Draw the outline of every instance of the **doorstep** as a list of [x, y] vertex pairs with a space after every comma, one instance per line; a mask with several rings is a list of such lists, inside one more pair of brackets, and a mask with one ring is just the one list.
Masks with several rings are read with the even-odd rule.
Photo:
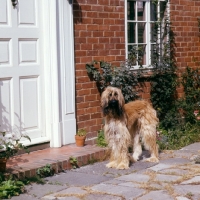
[[83, 147], [78, 147], [74, 144], [69, 144], [71, 145], [66, 145], [59, 148], [49, 148], [32, 152], [28, 154], [23, 154], [10, 158], [7, 163], [6, 168], [6, 173], [8, 174], [12, 174], [18, 177], [18, 178], [29, 177], [35, 176], [36, 174], [37, 169], [38, 169], [45, 166], [45, 165], [50, 164], [53, 168], [56, 174], [57, 173], [62, 172], [62, 171], [71, 169], [72, 165], [70, 164], [69, 159], [71, 156], [77, 159], [79, 167], [84, 165], [91, 164], [91, 163], [103, 160], [106, 154], [106, 149], [104, 148], [99, 147], [95, 145], [86, 145]]

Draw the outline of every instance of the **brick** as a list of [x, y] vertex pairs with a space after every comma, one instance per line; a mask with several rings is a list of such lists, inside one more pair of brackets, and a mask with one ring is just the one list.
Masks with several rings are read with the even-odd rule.
[[75, 55], [79, 57], [81, 57], [86, 56], [86, 52], [88, 51], [76, 51], [76, 54]]
[[93, 24], [103, 24], [103, 19], [95, 18], [93, 19], [92, 20]]
[[87, 12], [87, 17], [90, 18], [97, 18], [98, 14], [97, 12]]
[[98, 13], [98, 17], [101, 18], [108, 18], [109, 17], [109, 13], [107, 12], [103, 12], [101, 13], [102, 12]]
[[89, 103], [87, 102], [80, 102], [82, 103], [77, 103], [77, 109], [89, 108], [87, 107], [89, 107]]
[[105, 32], [101, 31], [93, 31], [93, 37], [103, 37], [103, 33]]
[[104, 19], [104, 25], [108, 24], [112, 25], [115, 24], [115, 20], [113, 19], [111, 19], [107, 18], [109, 19]]
[[87, 127], [89, 127], [97, 124], [96, 119], [91, 119], [87, 121], [86, 120], [85, 125]]
[[[79, 32], [80, 34], [79, 33], [80, 37], [91, 37], [92, 36], [92, 32], [86, 31], [81, 31]], [[76, 42], [76, 37], [75, 40]]]
[[99, 38], [87, 38], [87, 43], [93, 43], [91, 44], [98, 43], [99, 43]]
[[90, 31], [98, 31], [99, 30], [99, 26], [94, 24], [95, 25], [87, 25], [87, 30]]
[[75, 24], [75, 30], [86, 30], [86, 25], [84, 24]]
[[78, 117], [78, 120], [81, 121], [89, 120], [90, 119], [90, 115], [86, 114], [88, 115], [82, 115]]
[[104, 11], [104, 7], [100, 5], [92, 5], [91, 8], [92, 11], [98, 11], [99, 12]]
[[93, 113], [95, 114], [91, 114], [91, 118], [100, 118], [101, 117], [101, 113]]
[[114, 12], [115, 9], [114, 6], [104, 6], [104, 11], [107, 12]]
[[93, 101], [97, 100], [97, 95], [96, 94], [92, 94], [88, 96], [85, 96], [85, 101]]
[[77, 96], [89, 95], [90, 94], [90, 90], [88, 89], [83, 89], [78, 91], [77, 92]]

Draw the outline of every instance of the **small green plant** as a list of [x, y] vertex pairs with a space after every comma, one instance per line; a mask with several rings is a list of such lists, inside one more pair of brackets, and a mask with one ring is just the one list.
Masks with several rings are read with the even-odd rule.
[[97, 160], [99, 159], [96, 159], [92, 157], [92, 158], [88, 160], [88, 164], [94, 165], [93, 164], [99, 161]]
[[23, 182], [18, 180], [13, 180], [11, 175], [7, 180], [3, 174], [0, 174], [0, 199], [8, 199], [12, 197], [13, 196], [17, 196], [25, 191], [24, 185], [25, 186]]
[[81, 136], [86, 136], [87, 133], [85, 129], [79, 129], [77, 133], [76, 134], [76, 135]]
[[103, 130], [99, 130], [97, 140], [97, 146], [103, 147], [107, 147], [107, 143], [105, 139], [104, 131]]
[[27, 178], [27, 177], [23, 179], [22, 178], [22, 182], [26, 185], [30, 184], [30, 183], [45, 184], [46, 183], [44, 179], [37, 175], [30, 177]]
[[72, 156], [69, 158], [70, 165], [71, 164], [73, 169], [79, 168], [77, 158], [76, 158]]
[[50, 164], [47, 164], [47, 165], [41, 168], [37, 169], [37, 171], [36, 172], [39, 177], [45, 177], [52, 176], [54, 173], [54, 171]]

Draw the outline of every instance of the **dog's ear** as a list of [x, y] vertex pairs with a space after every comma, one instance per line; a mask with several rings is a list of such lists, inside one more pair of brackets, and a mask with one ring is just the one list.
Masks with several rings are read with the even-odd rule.
[[108, 96], [108, 91], [106, 90], [105, 89], [101, 96], [101, 105], [104, 116], [107, 114], [108, 114], [108, 99], [107, 94]]
[[118, 89], [118, 96], [119, 106], [122, 107], [124, 106], [125, 102], [124, 97], [120, 89]]

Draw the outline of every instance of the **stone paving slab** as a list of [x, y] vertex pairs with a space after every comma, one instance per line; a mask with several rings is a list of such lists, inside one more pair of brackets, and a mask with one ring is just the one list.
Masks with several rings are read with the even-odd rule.
[[188, 195], [192, 197], [192, 199], [196, 199], [199, 200], [200, 198], [200, 186], [198, 185], [177, 185], [173, 187], [175, 192], [180, 195], [184, 196]]
[[181, 150], [192, 150], [197, 152], [200, 151], [200, 145], [197, 141], [197, 143], [194, 143], [182, 148]]
[[141, 197], [136, 200], [153, 200], [157, 199], [157, 200], [161, 199], [166, 200], [174, 200], [174, 198], [170, 196], [170, 195], [166, 193], [167, 192], [162, 190], [160, 191], [152, 191]]
[[165, 182], [171, 182], [179, 180], [181, 177], [181, 176], [170, 175], [158, 174], [157, 174], [155, 179], [156, 181]]
[[191, 200], [187, 198], [182, 196], [178, 196], [180, 197], [176, 197], [176, 200]]
[[52, 183], [57, 183], [55, 182], [62, 184], [73, 186], [87, 186], [110, 180], [111, 178], [102, 175], [94, 174], [89, 174], [77, 172], [71, 171], [66, 171], [66, 173], [62, 173], [61, 175], [57, 175], [52, 177], [45, 178], [46, 181]]
[[138, 182], [140, 183], [144, 182], [148, 182], [150, 178], [148, 175], [147, 175], [132, 173], [132, 174], [120, 176], [121, 177], [115, 179], [119, 180], [126, 181]]
[[124, 198], [116, 196], [111, 195], [99, 194], [89, 194], [89, 195], [85, 197], [85, 199], [90, 200], [124, 200]]
[[190, 172], [188, 170], [178, 169], [165, 169], [158, 172], [161, 173], [175, 175], [186, 175]]
[[111, 185], [109, 186], [105, 184], [99, 184], [97, 185], [96, 185], [92, 187], [91, 186], [91, 190], [98, 192], [101, 192], [114, 195], [118, 195], [124, 197], [126, 199], [133, 199], [138, 197], [142, 195], [145, 191], [146, 190], [135, 188], [115, 185]]
[[168, 169], [172, 167], [172, 165], [160, 163], [156, 165], [147, 169], [152, 170], [156, 172], [160, 171], [164, 169]]
[[[33, 184], [26, 186], [27, 193], [32, 196], [38, 198], [40, 198], [48, 194], [57, 192], [62, 190], [66, 188], [66, 186], [57, 185], [43, 184], [45, 185], [37, 184], [33, 183]], [[18, 199], [20, 200], [20, 198]]]
[[193, 178], [183, 182], [180, 184], [196, 184], [200, 185], [200, 176], [197, 176], [193, 177]]
[[175, 166], [173, 165], [178, 165], [183, 164], [190, 163], [190, 160], [189, 159], [181, 158], [168, 158], [170, 159], [162, 160], [161, 159], [160, 164], [172, 165]]

